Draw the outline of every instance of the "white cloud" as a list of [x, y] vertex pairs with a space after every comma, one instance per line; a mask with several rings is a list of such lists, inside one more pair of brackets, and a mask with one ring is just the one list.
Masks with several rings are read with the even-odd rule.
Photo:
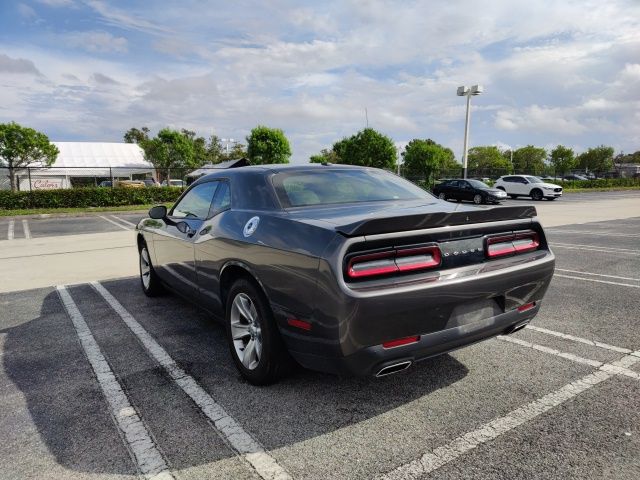
[[24, 18], [30, 20], [39, 18], [38, 17], [38, 16], [34, 9], [30, 6], [26, 4], [22, 3], [17, 3], [16, 8], [19, 14]]
[[112, 52], [121, 53], [126, 53], [128, 50], [128, 42], [126, 38], [113, 35], [107, 32], [101, 31], [87, 31], [83, 32], [72, 32], [62, 35], [65, 42], [70, 46], [83, 49], [89, 52], [100, 53], [108, 53]]
[[[486, 93], [473, 99], [471, 144], [538, 145], [607, 143], [631, 152], [640, 148], [639, 105], [640, 73], [640, 4], [633, 0], [599, 1], [593, 0], [522, 2], [495, 0], [478, 11], [472, 0], [421, 2], [370, 1], [366, 3], [341, 1], [305, 5], [286, 0], [274, 4], [258, 2], [248, 9], [244, 3], [228, 3], [224, 9], [203, 7], [198, 0], [184, 0], [180, 4], [132, 3], [124, 10], [97, 0], [85, 2], [104, 25], [102, 31], [68, 32], [69, 25], [52, 25], [52, 30], [74, 51], [62, 52], [21, 42], [3, 49], [13, 63], [20, 60], [23, 69], [42, 72], [46, 77], [23, 82], [13, 81], [0, 95], [7, 114], [56, 127], [57, 131], [99, 139], [109, 134], [115, 141], [132, 125], [160, 128], [167, 125], [190, 128], [205, 136], [215, 130], [220, 136], [242, 138], [259, 122], [283, 129], [292, 141], [295, 161], [306, 161], [310, 155], [365, 126], [364, 109], [368, 108], [369, 124], [402, 144], [413, 138], [432, 138], [461, 154], [465, 104], [454, 92], [457, 85], [483, 83]], [[102, 61], [91, 53], [118, 53], [118, 60]], [[45, 0], [63, 6], [64, 0]]]

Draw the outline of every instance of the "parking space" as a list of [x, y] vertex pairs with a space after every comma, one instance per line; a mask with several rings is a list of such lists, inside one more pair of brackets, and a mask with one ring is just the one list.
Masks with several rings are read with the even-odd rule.
[[[0, 294], [0, 438], [0, 478], [135, 478], [257, 478], [270, 479], [585, 478], [634, 479], [640, 477], [640, 330], [637, 303], [640, 286], [640, 218], [549, 228], [549, 239], [557, 259], [557, 271], [541, 310], [531, 326], [509, 337], [500, 337], [420, 363], [405, 372], [381, 379], [339, 377], [300, 370], [276, 385], [259, 389], [242, 381], [231, 361], [222, 326], [175, 294], [153, 299], [144, 296], [135, 278]], [[137, 220], [131, 215], [112, 220], [124, 226]]]
[[75, 217], [71, 216], [65, 217], [46, 216], [35, 218], [20, 218], [4, 219], [0, 216], [0, 240], [9, 240], [39, 238], [72, 235], [102, 233], [133, 229], [145, 215], [141, 213], [112, 213], [106, 212], [102, 214], [79, 216]]

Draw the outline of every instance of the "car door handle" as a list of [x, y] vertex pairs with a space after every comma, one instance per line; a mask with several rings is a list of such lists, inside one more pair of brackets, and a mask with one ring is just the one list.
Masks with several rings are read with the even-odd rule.
[[201, 236], [207, 234], [211, 231], [212, 227], [211, 225], [204, 227], [199, 233]]

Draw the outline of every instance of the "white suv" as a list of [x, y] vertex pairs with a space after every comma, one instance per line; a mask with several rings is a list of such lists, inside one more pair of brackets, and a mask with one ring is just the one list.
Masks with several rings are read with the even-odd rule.
[[528, 196], [535, 200], [541, 200], [544, 198], [551, 200], [561, 197], [563, 188], [561, 186], [545, 182], [538, 177], [526, 175], [510, 175], [500, 177], [495, 183], [493, 187], [504, 191], [512, 198], [516, 198], [519, 196]]

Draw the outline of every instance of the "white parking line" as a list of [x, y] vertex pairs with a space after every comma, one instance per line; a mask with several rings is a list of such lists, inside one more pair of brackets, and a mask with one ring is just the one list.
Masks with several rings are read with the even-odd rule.
[[574, 230], [563, 230], [550, 228], [545, 230], [552, 233], [561, 234], [579, 234], [599, 236], [614, 237], [640, 237], [640, 234], [634, 234], [611, 232], [586, 231]]
[[631, 354], [632, 350], [626, 348], [615, 346], [600, 342], [555, 331], [527, 324], [526, 329], [554, 336], [565, 339], [608, 350], [625, 354]]
[[598, 361], [589, 359], [568, 353], [559, 351], [555, 349], [541, 345], [525, 341], [518, 338], [507, 336], [499, 336], [498, 339], [536, 350], [573, 361], [574, 362], [588, 365], [596, 368], [600, 367], [605, 363]]
[[130, 228], [109, 218], [105, 216], [99, 215], [98, 217], [124, 230], [128, 230], [127, 231], [131, 230]]
[[640, 288], [640, 285], [629, 284], [625, 283], [602, 280], [590, 278], [586, 278], [577, 276], [566, 275], [560, 274], [554, 274], [554, 277], [558, 277], [572, 279], [587, 281], [606, 284], [636, 288]]
[[13, 240], [14, 238], [14, 232], [15, 224], [14, 220], [10, 220], [8, 226], [7, 240]]
[[116, 221], [122, 222], [124, 224], [130, 227], [135, 228], [136, 226], [137, 225], [133, 223], [121, 218], [114, 215], [110, 215], [108, 216]]
[[594, 251], [606, 253], [613, 253], [618, 254], [635, 256], [640, 255], [640, 250], [630, 249], [625, 249], [609, 247], [605, 247], [589, 245], [575, 244], [567, 244], [551, 242], [551, 248], [562, 248], [574, 250]]
[[28, 222], [26, 219], [24, 219], [22, 220], [23, 232], [26, 240], [27, 239], [31, 239], [31, 234]]
[[379, 478], [385, 480], [399, 480], [418, 479], [438, 469], [477, 447], [498, 437], [564, 403], [614, 375], [601, 369], [588, 375], [538, 399], [512, 411], [505, 415], [483, 425], [478, 428], [455, 439], [451, 442], [430, 452], [425, 454], [420, 458], [401, 466]]
[[636, 372], [627, 368], [640, 361], [640, 351], [636, 351], [614, 362], [603, 364], [594, 372], [566, 385], [555, 391], [510, 412], [483, 425], [477, 429], [467, 433], [409, 463], [402, 465], [380, 477], [381, 480], [398, 480], [417, 479], [438, 469], [477, 447], [498, 437], [562, 404], [615, 375], [623, 375], [636, 378]]
[[584, 275], [611, 278], [622, 280], [636, 281], [640, 282], [640, 278], [626, 277], [612, 275], [600, 274], [574, 270], [567, 269], [555, 268], [556, 271], [560, 271], [564, 272], [581, 274]]
[[166, 480], [174, 478], [160, 452], [152, 440], [146, 427], [131, 404], [127, 396], [107, 362], [89, 328], [67, 289], [63, 286], [58, 286], [57, 290], [61, 300], [75, 328], [82, 347], [111, 410], [112, 415], [122, 433], [127, 446], [133, 454], [138, 469], [147, 479], [160, 480]]
[[137, 337], [148, 352], [166, 371], [175, 382], [194, 402], [209, 419], [215, 428], [226, 440], [233, 450], [244, 457], [248, 462], [263, 479], [276, 480], [288, 480], [292, 478], [263, 447], [200, 386], [194, 379], [178, 366], [170, 356], [133, 317], [106, 288], [98, 282], [91, 282], [92, 285]]

